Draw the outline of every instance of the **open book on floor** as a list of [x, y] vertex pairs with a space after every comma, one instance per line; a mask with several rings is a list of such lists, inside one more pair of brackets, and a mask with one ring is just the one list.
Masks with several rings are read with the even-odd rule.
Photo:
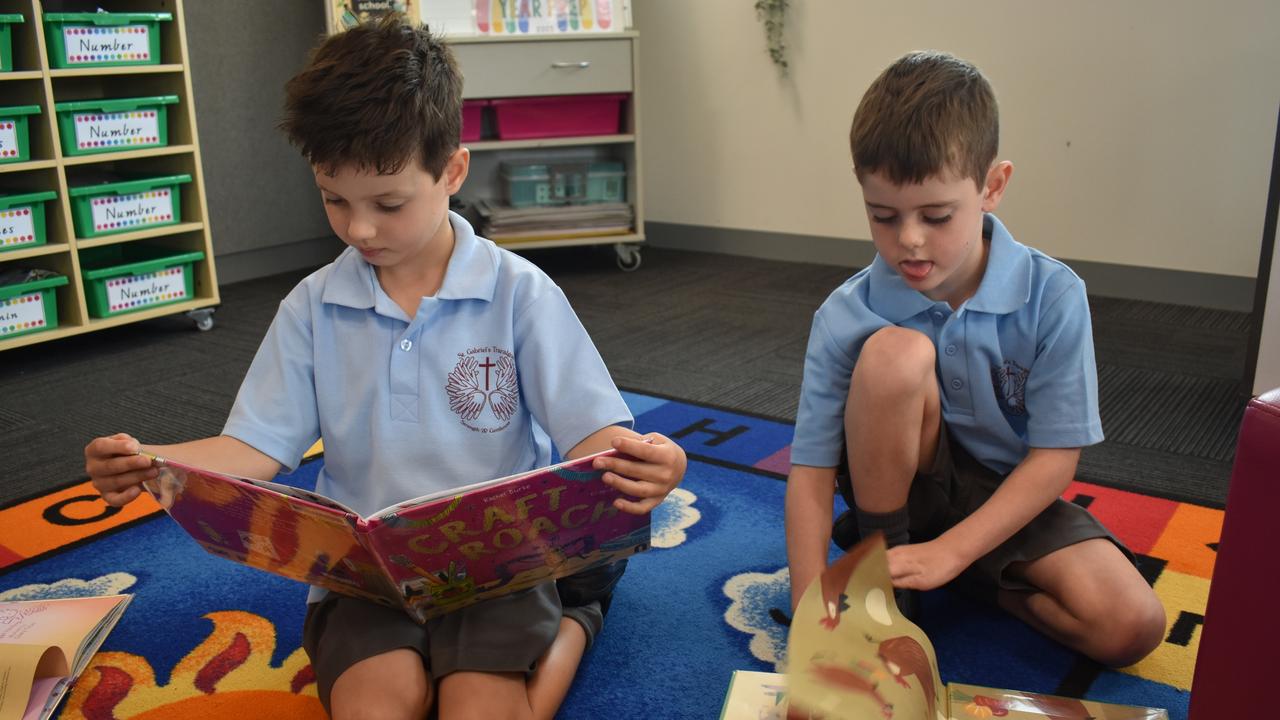
[[58, 599], [0, 602], [0, 720], [44, 720], [50, 717], [69, 687], [87, 666], [91, 658], [120, 618], [131, 599], [131, 594]]
[[296, 580], [403, 609], [420, 622], [467, 605], [627, 557], [650, 547], [649, 516], [620, 512], [612, 504], [621, 494], [601, 481], [602, 472], [592, 468], [593, 456], [405, 501], [365, 518], [326, 496], [277, 483], [230, 476], [160, 458], [153, 460], [162, 472], [145, 486], [170, 515], [210, 553]]
[[902, 616], [894, 602], [883, 537], [878, 534], [859, 543], [831, 565], [804, 592], [791, 623], [788, 638], [788, 674], [737, 671], [732, 678], [720, 720], [808, 719], [839, 720], [966, 720], [974, 718], [1030, 719], [1167, 720], [1167, 711], [952, 683], [945, 686], [940, 678], [934, 647], [921, 629]]

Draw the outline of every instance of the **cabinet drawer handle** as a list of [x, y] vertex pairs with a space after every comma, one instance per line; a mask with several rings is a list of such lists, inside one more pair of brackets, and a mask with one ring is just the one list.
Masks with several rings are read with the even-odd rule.
[[591, 66], [589, 61], [580, 61], [578, 62], [552, 62], [551, 67], [555, 69], [585, 69]]

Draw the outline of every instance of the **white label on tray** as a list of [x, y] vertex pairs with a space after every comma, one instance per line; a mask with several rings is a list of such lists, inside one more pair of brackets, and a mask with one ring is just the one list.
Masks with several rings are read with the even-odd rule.
[[75, 114], [74, 121], [77, 147], [82, 150], [90, 150], [103, 147], [155, 145], [159, 143], [159, 128], [157, 112], [152, 110], [128, 111], [130, 112]]
[[151, 60], [150, 49], [149, 25], [132, 25], [119, 27], [81, 26], [63, 26], [63, 37], [67, 64], [76, 64], [118, 62], [143, 62]]
[[186, 297], [185, 276], [185, 266], [179, 266], [150, 273], [106, 280], [107, 299], [110, 312], [118, 312], [182, 299]]
[[0, 119], [0, 159], [11, 158], [17, 157], [19, 153], [16, 122], [11, 119]]
[[34, 293], [0, 300], [0, 336], [24, 332], [37, 328], [46, 327], [45, 314], [41, 291]]
[[36, 242], [34, 222], [31, 206], [21, 206], [0, 211], [0, 249], [7, 249], [17, 246], [32, 244]]
[[127, 228], [139, 228], [173, 221], [171, 191], [167, 188], [135, 194], [99, 197], [91, 200], [93, 225], [96, 232], [112, 232]]

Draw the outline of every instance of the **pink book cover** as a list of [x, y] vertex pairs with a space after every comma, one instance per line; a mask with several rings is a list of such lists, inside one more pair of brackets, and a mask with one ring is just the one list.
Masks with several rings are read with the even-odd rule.
[[487, 481], [399, 503], [366, 518], [322, 495], [277, 483], [230, 476], [156, 457], [160, 475], [145, 486], [170, 515], [209, 553], [316, 586], [402, 608], [420, 622], [477, 602], [622, 559], [650, 547], [650, 516], [623, 513], [612, 506], [621, 494], [601, 481], [602, 472], [591, 468], [594, 455], [516, 475]]

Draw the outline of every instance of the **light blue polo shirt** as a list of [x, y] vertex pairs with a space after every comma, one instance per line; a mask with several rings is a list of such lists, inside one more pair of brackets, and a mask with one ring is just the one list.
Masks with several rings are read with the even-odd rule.
[[1064, 264], [1015, 241], [995, 215], [986, 215], [983, 229], [990, 243], [986, 270], [977, 292], [954, 312], [946, 302], [936, 302], [910, 287], [880, 256], [834, 291], [815, 314], [807, 350], [791, 460], [796, 464], [820, 467], [838, 466], [844, 443], [844, 410], [853, 370], [864, 341], [878, 329], [895, 324], [927, 335], [937, 348], [937, 369], [942, 415], [954, 438], [976, 459], [1004, 475], [1012, 471], [1032, 447], [1067, 448], [1092, 445], [1103, 440], [1097, 400], [1097, 375], [1085, 284]]
[[366, 516], [413, 497], [548, 465], [552, 441], [563, 454], [596, 430], [615, 424], [630, 425], [633, 420], [602, 360], [560, 288], [533, 264], [477, 235], [463, 218], [450, 212], [456, 242], [439, 292], [422, 300], [415, 316], [409, 318], [381, 288], [373, 268], [352, 248], [304, 280], [284, 299], [242, 384], [223, 433], [241, 440], [293, 470], [316, 438], [324, 438], [326, 457], [315, 488]]

